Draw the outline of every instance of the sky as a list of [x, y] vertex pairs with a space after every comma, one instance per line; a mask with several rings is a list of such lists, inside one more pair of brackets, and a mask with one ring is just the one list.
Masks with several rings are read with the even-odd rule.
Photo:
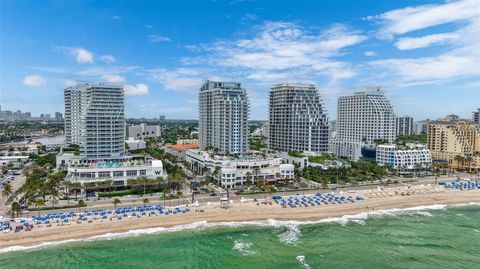
[[455, 113], [467, 119], [480, 105], [480, 0], [432, 1], [329, 0], [317, 1], [199, 1], [23, 1], [1, 0], [0, 8], [0, 103], [3, 110], [10, 109], [30, 111], [35, 115], [63, 110], [63, 90], [68, 86], [86, 82], [103, 82], [124, 85], [126, 117], [156, 117], [163, 115], [170, 119], [196, 119], [198, 115], [198, 90], [206, 79], [240, 82], [249, 94], [251, 120], [266, 120], [268, 116], [268, 93], [272, 84], [288, 82], [316, 84], [330, 119], [336, 119], [337, 97], [372, 87], [381, 87], [390, 99], [397, 115], [411, 115], [415, 120], [434, 119]]

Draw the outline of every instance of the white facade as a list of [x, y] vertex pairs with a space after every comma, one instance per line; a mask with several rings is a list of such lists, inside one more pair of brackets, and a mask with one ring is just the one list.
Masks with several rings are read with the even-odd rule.
[[238, 154], [245, 153], [248, 149], [248, 129], [249, 103], [246, 90], [242, 88], [240, 83], [232, 82], [221, 82], [208, 81], [201, 87], [199, 95], [199, 138], [200, 148], [205, 149], [208, 145], [219, 149], [221, 152], [226, 153]]
[[399, 136], [408, 136], [413, 134], [413, 118], [409, 116], [403, 116], [399, 117], [396, 117], [395, 120], [395, 125], [396, 135]]
[[157, 138], [161, 137], [161, 129], [160, 125], [147, 125], [144, 123], [137, 125], [133, 125], [127, 126], [126, 130], [127, 132], [127, 137], [132, 137], [138, 139], [153, 138]]
[[269, 135], [268, 137], [269, 149], [273, 150], [282, 151], [296, 150], [301, 151], [310, 151], [318, 153], [328, 152], [329, 127], [325, 109], [323, 102], [314, 85], [308, 84], [277, 84], [272, 87], [269, 96]]
[[75, 144], [80, 146], [80, 155], [87, 158], [119, 157], [124, 155], [124, 130], [125, 126], [124, 119], [124, 92], [123, 87], [101, 84], [81, 84], [67, 88], [64, 92], [65, 106], [65, 145]]
[[312, 156], [316, 156], [315, 154], [303, 153], [306, 156], [302, 157], [297, 157], [289, 155], [288, 154], [287, 152], [283, 152], [279, 154], [281, 155], [280, 156], [285, 163], [290, 164], [296, 165], [300, 168], [302, 169], [309, 166], [316, 167], [320, 167], [325, 170], [327, 170], [331, 168], [337, 168], [341, 167], [345, 165], [343, 161], [337, 160], [326, 160], [322, 163], [312, 162], [309, 161], [309, 157]]
[[128, 146], [129, 150], [133, 150], [142, 149], [146, 148], [146, 144], [145, 141], [138, 139], [133, 138], [135, 137], [129, 137], [125, 142]]
[[216, 179], [222, 187], [231, 188], [235, 188], [247, 183], [248, 177], [247, 173], [250, 173], [250, 182], [254, 183], [259, 180], [274, 181], [280, 179], [277, 177], [279, 174], [281, 179], [292, 179], [295, 177], [293, 164], [283, 164], [281, 158], [259, 158], [245, 157], [233, 158], [216, 156], [212, 157], [209, 153], [198, 150], [188, 150], [186, 154], [186, 161], [192, 169], [200, 173], [213, 174], [218, 166], [219, 168], [218, 175], [214, 175]]
[[377, 146], [376, 156], [376, 160], [377, 164], [382, 166], [387, 164], [391, 165], [394, 169], [403, 171], [416, 169], [418, 166], [425, 169], [430, 168], [432, 164], [432, 159], [430, 151], [423, 145], [408, 145], [408, 149], [398, 149], [396, 145], [390, 144], [388, 145], [381, 145]]
[[338, 156], [347, 157], [354, 160], [358, 160], [361, 156], [361, 148], [363, 145], [370, 146], [374, 145], [376, 140], [385, 140], [392, 143], [395, 139], [395, 117], [392, 105], [380, 89], [357, 92], [349, 96], [343, 96], [338, 99], [337, 116], [337, 130], [335, 138], [330, 140], [329, 151]]
[[158, 160], [144, 159], [123, 159], [115, 160], [111, 159], [106, 161], [100, 160], [95, 161], [89, 160], [80, 160], [72, 161], [68, 167], [68, 172], [66, 180], [70, 182], [78, 182], [82, 184], [102, 182], [108, 180], [112, 180], [114, 185], [119, 187], [127, 185], [127, 180], [132, 178], [145, 177], [150, 179], [154, 179], [159, 177], [165, 179], [167, 175], [164, 171], [162, 161]]
[[417, 121], [413, 123], [413, 134], [417, 134], [415, 135], [422, 134], [426, 134], [428, 129], [428, 125], [430, 121], [431, 120], [426, 120], [422, 121]]

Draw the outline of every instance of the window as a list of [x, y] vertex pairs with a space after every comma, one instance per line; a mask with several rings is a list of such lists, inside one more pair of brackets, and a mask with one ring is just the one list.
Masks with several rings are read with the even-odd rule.
[[128, 178], [129, 177], [133, 176], [137, 176], [137, 171], [135, 170], [128, 170], [127, 173]]

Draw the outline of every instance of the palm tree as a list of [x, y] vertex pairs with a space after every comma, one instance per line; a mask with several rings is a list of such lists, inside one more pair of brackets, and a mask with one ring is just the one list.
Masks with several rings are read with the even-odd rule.
[[15, 212], [17, 215], [17, 219], [19, 216], [20, 211], [21, 213], [21, 207], [19, 203], [15, 202], [14, 201], [11, 205], [11, 209], [12, 217], [14, 217]]
[[212, 174], [212, 175], [214, 178], [218, 176], [219, 175], [221, 171], [221, 167], [219, 166], [215, 166], [214, 170]]
[[166, 203], [166, 196], [170, 193], [170, 189], [168, 188], [164, 188], [162, 192], [163, 193], [164, 207]]
[[128, 179], [127, 181], [127, 185], [130, 186], [131, 189], [136, 189], [136, 188], [139, 184], [138, 180], [136, 179], [135, 179], [131, 178], [133, 179]]
[[82, 200], [79, 200], [77, 205], [79, 209], [79, 214], [81, 211], [81, 209], [82, 207], [86, 207], [87, 205], [84, 200], [80, 199]]
[[107, 180], [105, 181], [104, 182], [104, 187], [107, 188], [109, 194], [111, 194], [111, 189], [114, 185], [113, 186], [113, 181], [111, 180]]
[[[36, 201], [35, 199], [35, 204], [36, 208], [40, 207], [45, 206], [45, 201], [41, 199], [37, 199]], [[41, 215], [41, 210], [39, 210], [39, 215]]]
[[5, 184], [7, 185], [4, 185], [2, 192], [2, 196], [4, 197], [8, 197], [13, 194], [12, 186], [9, 184]]
[[245, 175], [247, 184], [252, 183], [250, 182], [252, 178], [252, 175], [250, 171], [247, 171]]
[[[258, 174], [260, 170], [260, 168], [258, 167], [254, 167], [253, 170], [255, 175], [254, 179], [255, 177], [255, 180], [258, 180]], [[252, 184], [254, 183], [253, 181]]]
[[53, 210], [55, 205], [54, 205], [56, 198], [58, 198], [59, 193], [57, 189], [55, 188], [51, 190], [50, 193], [52, 201], [51, 200], [52, 206]]
[[140, 177], [138, 180], [139, 183], [143, 185], [143, 192], [145, 196], [146, 193], [146, 186], [149, 185], [149, 179], [145, 177]]
[[[465, 159], [465, 157], [460, 155], [456, 155], [454, 158], [455, 161], [457, 161], [458, 167], [459, 169], [460, 167], [461, 166], [463, 167], [463, 163]], [[459, 164], [461, 163], [461, 165]]]
[[113, 211], [116, 211], [117, 207], [118, 204], [122, 204], [121, 203], [120, 199], [116, 198], [112, 200], [112, 204], [114, 205], [115, 210]]
[[74, 190], [75, 194], [75, 199], [76, 201], [78, 197], [78, 193], [79, 189], [81, 192], [82, 187], [82, 184], [78, 182], [75, 182], [71, 183], [71, 188]]
[[465, 158], [465, 162], [466, 162], [469, 169], [470, 171], [471, 169], [471, 163], [473, 160], [474, 159], [470, 156], [469, 156]]
[[322, 188], [324, 189], [328, 188], [328, 184], [329, 182], [327, 178], [322, 178], [321, 180]]

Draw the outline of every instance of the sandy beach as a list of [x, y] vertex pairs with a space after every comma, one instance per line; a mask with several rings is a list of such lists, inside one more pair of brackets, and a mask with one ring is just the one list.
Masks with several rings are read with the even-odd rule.
[[315, 221], [332, 217], [338, 217], [357, 214], [364, 212], [397, 208], [398, 209], [439, 204], [445, 205], [466, 204], [473, 202], [480, 202], [480, 190], [471, 190], [467, 191], [450, 191], [431, 193], [424, 193], [407, 196], [396, 195], [384, 197], [368, 198], [367, 192], [358, 192], [354, 195], [362, 195], [366, 200], [357, 202], [332, 205], [324, 205], [312, 207], [283, 208], [277, 204], [269, 205], [253, 203], [232, 203], [228, 209], [221, 208], [219, 204], [209, 205], [203, 205], [191, 209], [190, 213], [167, 216], [156, 216], [118, 220], [115, 219], [111, 221], [107, 219], [100, 222], [94, 222], [90, 223], [84, 222], [80, 224], [74, 223], [70, 225], [46, 227], [36, 227], [31, 231], [23, 231], [16, 233], [0, 234], [0, 249], [15, 246], [33, 246], [48, 242], [61, 241], [73, 239], [83, 239], [110, 233], [120, 233], [138, 229], [161, 227], [169, 227], [188, 224], [203, 221], [210, 223], [221, 222], [264, 221], [270, 219], [280, 220]]

